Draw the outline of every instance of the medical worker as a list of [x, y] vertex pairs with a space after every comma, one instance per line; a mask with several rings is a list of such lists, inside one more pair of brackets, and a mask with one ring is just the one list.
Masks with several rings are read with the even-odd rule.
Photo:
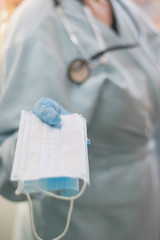
[[[48, 0], [24, 0], [11, 17], [5, 33], [0, 66], [1, 89], [0, 96], [0, 194], [6, 198], [15, 201], [26, 200], [25, 196], [17, 197], [14, 192], [17, 185], [10, 182], [10, 175], [14, 157], [21, 110], [34, 111], [39, 118], [48, 123], [48, 115], [53, 121], [60, 116], [61, 106], [71, 113], [80, 113], [87, 119], [88, 127], [88, 136], [92, 143], [89, 149], [90, 175], [91, 183], [82, 197], [76, 201], [69, 230], [63, 239], [70, 240], [160, 240], [160, 210], [159, 173], [158, 134], [160, 122], [160, 36], [155, 27], [145, 14], [130, 0], [122, 0], [122, 2], [134, 17], [137, 25], [144, 35], [140, 46], [110, 52], [86, 64], [90, 57], [108, 47], [116, 46], [137, 41], [138, 35], [135, 25], [121, 4], [116, 0], [107, 1], [103, 0], [62, 0], [58, 1]], [[47, 197], [33, 200], [33, 204], [35, 224], [38, 233], [42, 239], [51, 239], [57, 236], [63, 231], [66, 221], [68, 206], [66, 202]], [[20, 239], [30, 240], [34, 239], [30, 230], [30, 221], [25, 218], [25, 208], [24, 213], [18, 224]], [[75, 64], [70, 64], [77, 59], [85, 59], [84, 63], [80, 61]], [[39, 106], [35, 105], [39, 100]]]

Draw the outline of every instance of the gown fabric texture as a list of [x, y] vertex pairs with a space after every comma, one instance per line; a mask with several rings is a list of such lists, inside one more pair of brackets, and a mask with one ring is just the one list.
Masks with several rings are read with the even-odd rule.
[[[54, 9], [52, 1], [48, 0], [25, 0], [13, 14], [6, 31], [0, 67], [1, 88], [0, 99], [0, 194], [13, 201], [20, 201], [26, 198], [22, 196], [17, 198], [14, 193], [16, 185], [9, 181], [13, 160], [21, 110], [30, 111], [41, 97], [48, 97], [54, 99], [69, 111], [80, 113], [88, 120], [88, 135], [92, 143], [89, 149], [90, 178], [91, 184], [81, 198], [75, 202], [74, 209], [69, 230], [64, 238], [66, 240], [80, 240], [84, 239], [91, 240], [159, 240], [160, 215], [159, 174], [159, 136], [160, 104], [160, 36], [155, 27], [143, 12], [130, 1], [124, 1], [128, 6], [136, 18], [146, 37], [141, 47], [123, 51], [117, 51], [107, 54], [107, 64], [91, 70], [91, 76], [81, 85], [74, 84], [67, 78], [67, 69], [70, 62], [77, 58], [82, 57], [78, 49], [72, 43]], [[65, 226], [69, 203], [46, 197], [33, 200], [34, 215], [37, 232], [43, 238], [48, 240], [60, 234]], [[88, 57], [100, 50], [93, 31], [82, 8], [82, 4], [78, 1], [72, 0], [61, 0], [63, 10]], [[132, 42], [138, 37], [135, 28], [126, 14], [116, 1], [112, 1], [114, 11], [117, 22], [118, 34], [113, 30], [107, 27], [99, 21], [95, 20], [103, 38], [106, 46], [127, 42]], [[30, 240], [34, 239], [30, 230], [30, 222], [27, 216], [29, 210], [24, 207], [17, 218], [17, 228], [16, 240]]]

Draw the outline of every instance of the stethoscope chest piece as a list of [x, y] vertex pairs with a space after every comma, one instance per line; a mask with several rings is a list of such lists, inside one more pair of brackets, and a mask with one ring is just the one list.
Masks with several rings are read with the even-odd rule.
[[90, 67], [88, 65], [87, 61], [81, 59], [77, 59], [72, 62], [71, 63], [69, 66], [68, 71], [68, 75], [70, 80], [77, 84], [81, 84], [89, 77], [90, 73]]

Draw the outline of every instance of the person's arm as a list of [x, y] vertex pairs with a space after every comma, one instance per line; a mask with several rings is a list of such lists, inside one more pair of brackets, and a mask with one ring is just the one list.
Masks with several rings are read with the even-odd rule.
[[[10, 176], [14, 155], [20, 116], [21, 110], [26, 110], [31, 111], [34, 107], [36, 102], [42, 97], [51, 97], [50, 93], [52, 92], [51, 83], [54, 85], [53, 81], [54, 77], [54, 72], [53, 65], [50, 64], [51, 58], [49, 53], [45, 47], [36, 40], [38, 39], [30, 39], [16, 45], [10, 47], [10, 49], [5, 50], [3, 54], [0, 66], [0, 74], [2, 82], [1, 84], [0, 101], [0, 194], [9, 199], [14, 200], [18, 199], [14, 193], [15, 189], [17, 185], [10, 182]], [[47, 72], [45, 68], [47, 63]], [[20, 200], [23, 200], [23, 196]]]
[[[144, 42], [142, 42], [142, 46], [149, 55], [150, 57], [153, 58], [157, 66], [160, 60], [160, 31], [149, 15], [147, 15], [145, 11], [140, 7], [136, 4], [131, 1], [126, 1], [125, 4], [127, 4], [131, 11], [133, 11], [134, 17], [135, 17], [137, 22], [145, 36]], [[160, 68], [160, 63], [159, 66]]]
[[146, 54], [146, 57], [150, 59], [150, 63], [154, 73], [157, 72], [155, 73], [157, 74], [153, 74], [153, 81], [152, 85], [156, 91], [154, 96], [155, 102], [157, 106], [157, 115], [155, 121], [155, 129], [154, 136], [157, 146], [158, 157], [159, 155], [160, 157], [160, 94], [158, 91], [160, 84], [160, 31], [155, 24], [146, 13], [142, 11], [139, 7], [134, 5], [138, 20], [143, 31], [146, 37], [146, 38], [142, 46], [145, 50]]

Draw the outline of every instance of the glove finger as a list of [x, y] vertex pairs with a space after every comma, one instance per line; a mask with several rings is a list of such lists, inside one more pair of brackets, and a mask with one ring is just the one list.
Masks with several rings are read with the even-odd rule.
[[34, 114], [42, 121], [51, 126], [54, 126], [60, 123], [61, 122], [61, 118], [59, 114], [55, 109], [56, 108], [52, 108], [54, 107], [50, 105], [50, 104], [39, 101], [36, 105], [33, 111]]
[[71, 114], [58, 103], [54, 100], [49, 98], [42, 98], [40, 101], [44, 104], [48, 106], [52, 106], [56, 111], [57, 113], [62, 114]]
[[87, 146], [89, 147], [91, 144], [91, 142], [89, 138], [87, 138]]

